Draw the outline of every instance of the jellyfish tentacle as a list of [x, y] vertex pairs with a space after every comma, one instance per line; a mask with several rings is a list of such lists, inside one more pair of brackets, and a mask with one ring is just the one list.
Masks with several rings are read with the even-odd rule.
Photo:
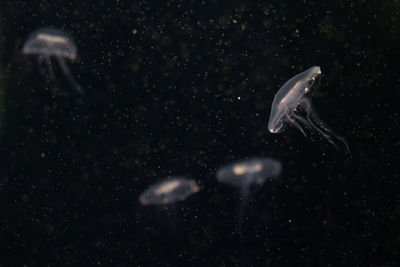
[[310, 118], [311, 117], [307, 116], [310, 124], [312, 127], [313, 128], [316, 130], [329, 142], [338, 150], [340, 149], [338, 147], [332, 139], [330, 135], [326, 133], [325, 133], [315, 124], [314, 123]]
[[[310, 102], [308, 99], [304, 98], [304, 100], [299, 104], [305, 109], [307, 116], [307, 120], [299, 115], [293, 114], [293, 117], [298, 121], [302, 123], [305, 127], [310, 128], [315, 130], [320, 134], [338, 150], [339, 150], [338, 147], [329, 134], [332, 134], [332, 136], [335, 136], [321, 120], [314, 114], [313, 113], [312, 107]], [[318, 120], [318, 124], [321, 125], [322, 129], [326, 130], [327, 134], [317, 126], [315, 122], [311, 119], [310, 115], [314, 116], [315, 119]]]
[[[303, 103], [305, 104], [304, 106], [306, 110], [307, 114], [307, 118], [309, 123], [312, 128], [316, 130], [329, 142], [338, 150], [339, 150], [338, 146], [334, 142], [329, 134], [330, 132], [327, 127], [322, 121], [322, 120], [318, 118], [315, 114], [313, 114], [311, 103], [307, 100], [305, 99]], [[317, 122], [317, 124], [311, 119], [310, 114]], [[318, 126], [319, 126], [327, 132], [328, 133], [326, 133], [319, 128]]]
[[82, 88], [78, 83], [73, 77], [70, 71], [63, 58], [59, 56], [56, 56], [56, 57], [61, 68], [64, 74], [71, 86], [72, 87], [79, 93], [83, 96], [84, 92]]
[[53, 67], [50, 56], [45, 55], [45, 57], [44, 55], [42, 59], [42, 56], [39, 56], [40, 63], [44, 61], [47, 67], [49, 75], [50, 75], [50, 79], [53, 81], [56, 81], [54, 72]]
[[236, 233], [240, 233], [241, 231], [241, 227], [242, 227], [245, 215], [245, 211], [248, 205], [249, 200], [250, 196], [250, 186], [248, 185], [244, 185], [240, 190], [240, 197], [239, 202], [240, 200], [239, 208], [239, 212], [237, 216], [237, 222], [235, 227], [235, 231]]
[[288, 115], [286, 116], [287, 120], [291, 123], [298, 129], [300, 130], [305, 137], [307, 137], [307, 135], [304, 130], [298, 122], [294, 119], [292, 118], [297, 116], [293, 113], [294, 114]]
[[338, 147], [333, 140], [331, 136], [342, 142], [345, 146], [347, 151], [350, 153], [349, 147], [347, 142], [346, 142], [344, 138], [337, 134], [332, 130], [317, 116], [313, 110], [311, 102], [306, 98], [304, 98], [302, 104], [302, 105], [306, 111], [308, 121], [313, 128], [315, 129], [326, 139], [333, 145], [334, 145], [337, 150], [339, 150]]
[[294, 117], [296, 121], [300, 122], [301, 124], [307, 128], [311, 128], [311, 126], [309, 122], [307, 120], [300, 116], [295, 114], [293, 114], [293, 118]]
[[295, 118], [300, 121], [305, 125], [308, 127], [316, 130], [326, 139], [338, 150], [338, 148], [336, 144], [335, 144], [330, 136], [322, 131], [322, 130], [317, 127], [310, 118], [308, 115], [307, 118], [309, 120], [307, 120], [297, 115], [296, 114]]
[[46, 74], [46, 70], [48, 73], [48, 67], [46, 68], [43, 66], [47, 64], [44, 64], [44, 56], [40, 55], [37, 58], [37, 63], [39, 67], [39, 71], [41, 75], [45, 76]]
[[37, 57], [37, 63], [39, 66], [43, 66], [42, 65], [44, 61], [44, 56], [40, 55]]

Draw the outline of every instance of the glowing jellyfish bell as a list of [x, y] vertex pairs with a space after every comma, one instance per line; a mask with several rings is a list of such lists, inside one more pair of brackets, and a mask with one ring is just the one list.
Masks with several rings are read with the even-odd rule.
[[172, 177], [163, 179], [157, 183], [152, 185], [140, 194], [139, 199], [140, 204], [144, 206], [153, 206], [158, 218], [159, 226], [163, 233], [170, 237], [177, 237], [177, 219], [176, 221], [177, 213], [175, 207], [177, 203], [185, 200], [190, 196], [200, 191], [200, 188], [194, 179], [189, 179], [182, 177]]
[[[318, 116], [314, 110], [311, 101], [307, 96], [315, 82], [317, 77], [321, 75], [321, 70], [319, 66], [314, 66], [296, 75], [287, 81], [279, 90], [276, 94], [272, 103], [270, 116], [268, 124], [268, 130], [272, 133], [278, 133], [284, 131], [285, 127], [290, 124], [294, 126], [307, 136], [302, 126], [307, 128], [321, 135], [332, 144], [336, 148], [338, 148], [333, 139], [334, 138], [342, 142], [346, 147], [347, 151], [349, 151], [348, 145], [344, 138], [334, 133]], [[299, 109], [304, 110], [307, 116], [303, 117], [297, 113]]]
[[53, 81], [55, 80], [55, 76], [52, 63], [51, 58], [54, 57], [66, 79], [74, 90], [83, 95], [83, 91], [81, 87], [72, 75], [65, 61], [67, 59], [74, 61], [77, 56], [77, 49], [73, 37], [66, 32], [56, 29], [45, 27], [32, 31], [23, 45], [22, 52], [24, 54], [30, 54], [37, 55], [40, 64], [44, 63], [47, 67], [50, 76]]
[[139, 196], [139, 200], [141, 204], [145, 206], [152, 205], [167, 205], [172, 204], [179, 201], [183, 201], [191, 195], [199, 191], [200, 189], [195, 180], [181, 177], [173, 177], [164, 179], [157, 183], [151, 186], [147, 189]]
[[281, 174], [282, 166], [278, 160], [270, 158], [249, 158], [251, 159], [237, 160], [222, 167], [217, 171], [216, 176], [218, 182], [238, 188], [240, 195], [240, 206], [237, 225], [237, 230], [240, 229], [243, 222], [243, 218], [247, 204], [250, 198], [251, 192], [251, 188], [255, 187], [259, 187], [265, 183], [268, 179], [277, 177]]

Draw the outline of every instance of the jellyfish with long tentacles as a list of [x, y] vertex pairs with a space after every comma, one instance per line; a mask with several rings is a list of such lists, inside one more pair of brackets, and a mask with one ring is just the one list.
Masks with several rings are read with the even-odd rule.
[[73, 37], [67, 33], [61, 30], [44, 27], [45, 28], [40, 28], [32, 32], [28, 37], [23, 46], [22, 51], [23, 54], [33, 54], [38, 56], [38, 60], [40, 64], [44, 63], [46, 66], [51, 79], [55, 81], [55, 76], [51, 59], [54, 57], [70, 86], [80, 94], [85, 94], [82, 88], [72, 75], [70, 70], [65, 61], [67, 59], [74, 61], [77, 56], [77, 49]]
[[239, 189], [240, 203], [235, 232], [240, 232], [244, 217], [245, 211], [252, 194], [264, 184], [268, 179], [276, 177], [280, 175], [282, 169], [282, 165], [278, 160], [271, 158], [249, 158], [251, 159], [238, 160], [223, 166], [217, 171], [216, 176], [218, 182], [226, 184], [235, 187]]
[[[314, 66], [288, 80], [280, 89], [276, 94], [273, 101], [268, 126], [268, 130], [272, 133], [278, 133], [283, 131], [286, 125], [291, 124], [301, 131], [306, 138], [307, 135], [303, 128], [304, 127], [309, 129], [317, 133], [323, 137], [337, 149], [339, 149], [334, 139], [341, 141], [349, 153], [349, 147], [344, 138], [337, 134], [326, 125], [318, 116], [314, 110], [310, 99], [306, 96], [310, 91], [321, 71], [319, 66]], [[298, 113], [301, 108], [307, 116], [303, 117]]]

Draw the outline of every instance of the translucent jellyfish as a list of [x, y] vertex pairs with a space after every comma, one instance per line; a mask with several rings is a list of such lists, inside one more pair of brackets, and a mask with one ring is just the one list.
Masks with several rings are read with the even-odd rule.
[[[272, 133], [278, 133], [284, 131], [286, 125], [290, 124], [294, 126], [302, 132], [304, 136], [308, 137], [302, 127], [303, 126], [321, 135], [333, 145], [337, 150], [338, 148], [332, 137], [343, 142], [349, 152], [348, 145], [344, 138], [334, 133], [318, 116], [314, 110], [310, 100], [306, 95], [314, 84], [321, 71], [319, 66], [314, 66], [303, 72], [298, 74], [286, 82], [275, 95], [272, 105], [268, 126], [268, 130]], [[305, 117], [301, 116], [298, 112], [301, 107], [306, 115]]]
[[191, 195], [199, 191], [200, 189], [195, 180], [178, 177], [174, 177], [170, 178], [167, 178], [151, 186], [147, 189], [139, 196], [139, 200], [141, 204], [145, 206], [150, 205], [163, 205], [172, 204], [179, 201], [183, 201]]
[[239, 188], [240, 198], [240, 206], [236, 229], [236, 230], [240, 230], [242, 224], [246, 206], [249, 200], [252, 189], [260, 188], [268, 179], [276, 177], [280, 175], [282, 167], [280, 161], [270, 158], [249, 158], [251, 159], [238, 160], [221, 167], [216, 174], [217, 181], [234, 187]]
[[178, 212], [176, 209], [176, 204], [187, 199], [187, 198], [195, 193], [199, 192], [200, 188], [195, 180], [181, 177], [172, 177], [170, 178], [166, 178], [151, 186], [139, 195], [139, 202], [144, 206], [153, 206], [159, 223], [158, 229], [159, 228], [170, 237], [176, 237], [177, 231], [177, 218]]
[[72, 88], [82, 95], [83, 91], [81, 87], [73, 77], [65, 61], [67, 59], [74, 61], [77, 56], [77, 48], [72, 36], [61, 30], [44, 27], [45, 28], [40, 28], [32, 32], [28, 37], [23, 46], [22, 51], [23, 54], [33, 54], [38, 56], [38, 60], [40, 64], [44, 64], [47, 66], [48, 72], [52, 80], [55, 81], [55, 77], [51, 57], [55, 58], [62, 72]]

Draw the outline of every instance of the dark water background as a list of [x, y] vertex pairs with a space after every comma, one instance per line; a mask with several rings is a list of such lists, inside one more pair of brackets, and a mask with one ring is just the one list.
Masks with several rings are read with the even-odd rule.
[[[0, 266], [89, 266], [378, 266], [398, 266], [400, 249], [400, 201], [399, 166], [400, 32], [399, 1], [82, 1], [0, 1], [0, 95], [1, 99], [0, 144]], [[320, 84], [313, 91], [313, 102], [321, 117], [348, 141], [352, 155], [339, 151], [317, 135], [307, 139], [295, 127], [275, 136], [267, 132], [267, 125], [273, 96], [287, 79], [314, 65], [320, 65], [323, 73]], [[35, 57], [20, 54], [23, 42], [31, 31], [43, 25], [65, 30], [76, 38], [79, 60], [68, 65], [87, 94], [83, 97], [73, 93], [56, 66], [57, 82], [51, 82], [41, 72]], [[216, 170], [229, 161], [253, 156], [269, 156], [279, 159], [283, 165], [282, 176], [262, 186], [249, 205], [241, 234], [233, 234], [238, 207], [238, 194], [234, 189], [218, 184], [215, 179]], [[158, 209], [139, 206], [138, 195], [151, 184], [168, 175], [181, 175], [196, 179], [202, 190], [175, 207], [172, 216], [167, 216]], [[60, 95], [62, 91], [71, 92], [70, 96]]]

